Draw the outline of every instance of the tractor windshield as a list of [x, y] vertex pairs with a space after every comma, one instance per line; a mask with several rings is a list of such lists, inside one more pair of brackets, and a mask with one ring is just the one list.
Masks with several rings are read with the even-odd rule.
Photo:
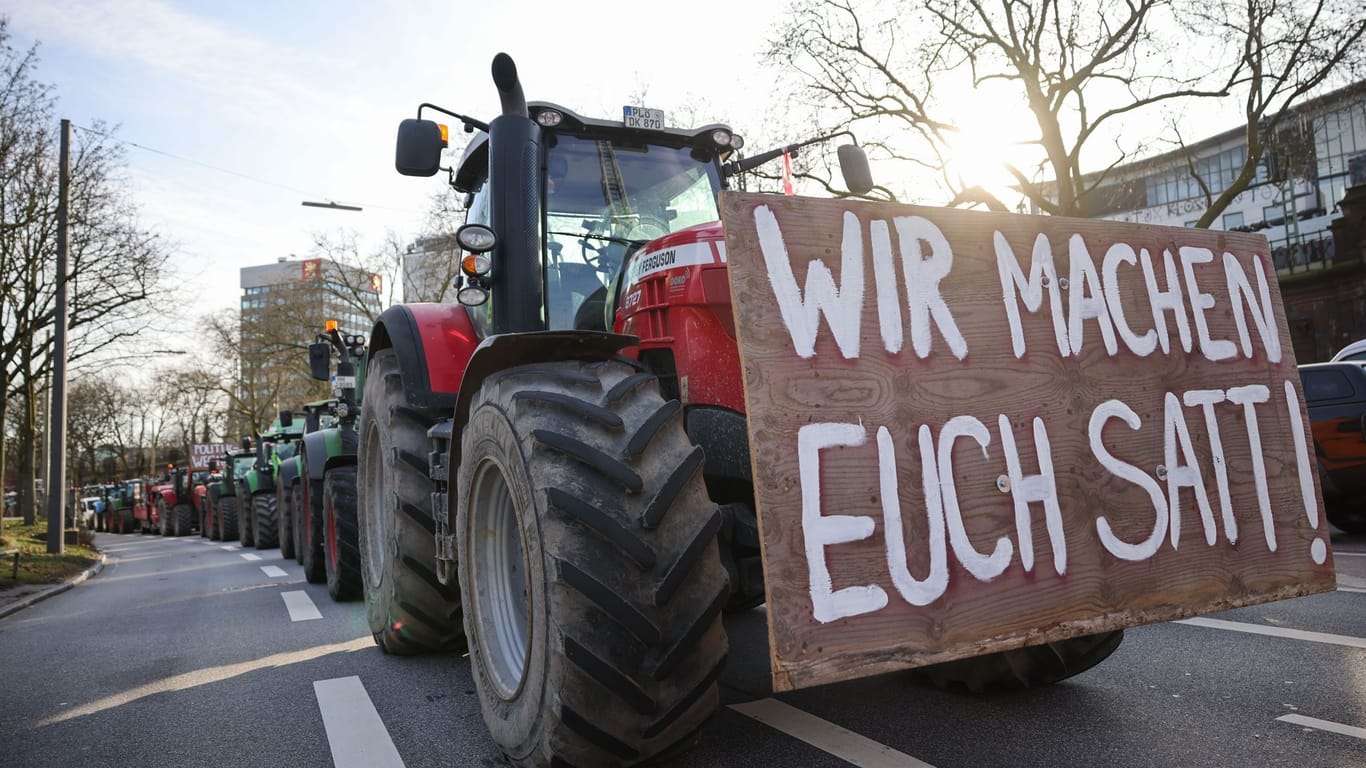
[[694, 150], [624, 141], [558, 135], [546, 148], [546, 292], [549, 329], [575, 328], [605, 330], [603, 305], [609, 283], [616, 276], [628, 251], [655, 239], [690, 226], [718, 220], [717, 195], [721, 184], [715, 161]]

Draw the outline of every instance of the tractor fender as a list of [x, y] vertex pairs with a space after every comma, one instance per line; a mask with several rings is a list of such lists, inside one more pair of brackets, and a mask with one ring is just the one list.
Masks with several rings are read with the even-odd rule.
[[299, 475], [299, 468], [300, 462], [298, 457], [294, 456], [285, 460], [279, 465], [278, 472], [278, 487], [282, 489], [287, 489]]
[[337, 450], [329, 450], [325, 458], [324, 470], [329, 471], [336, 467], [358, 464], [359, 438], [357, 431], [348, 427], [341, 427], [331, 431], [335, 432], [335, 441]]
[[274, 485], [273, 480], [269, 474], [253, 469], [247, 473], [245, 480], [248, 489], [247, 496], [253, 495], [257, 493], [274, 490]]
[[480, 340], [463, 305], [416, 303], [394, 305], [382, 313], [372, 328], [368, 348], [370, 359], [381, 349], [393, 348], [396, 352], [404, 384], [404, 396], [409, 406], [449, 412], [455, 404], [468, 361]]
[[336, 461], [337, 457], [350, 453], [352, 464], [358, 449], [358, 437], [354, 429], [338, 427], [330, 427], [306, 434], [304, 438], [304, 449], [308, 465], [306, 469], [307, 476], [310, 481], [322, 482], [326, 469], [346, 463], [345, 461]]
[[602, 361], [614, 358], [625, 348], [639, 344], [639, 337], [594, 331], [558, 330], [495, 335], [484, 339], [474, 351], [465, 368], [455, 408], [452, 435], [458, 436], [451, 441], [449, 467], [459, 466], [459, 438], [467, 421], [471, 401], [482, 385], [483, 380], [494, 373], [513, 367], [538, 362], [548, 363], [569, 360]]
[[177, 502], [176, 495], [172, 486], [166, 486], [168, 487], [155, 489], [151, 494], [152, 498], [148, 502], [150, 506], [155, 506], [156, 500], [160, 499], [164, 500], [168, 507], [173, 507]]

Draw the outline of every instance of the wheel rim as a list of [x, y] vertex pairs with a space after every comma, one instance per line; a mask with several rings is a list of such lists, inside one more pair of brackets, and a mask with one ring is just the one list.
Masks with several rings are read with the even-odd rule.
[[471, 493], [470, 570], [474, 580], [479, 620], [475, 625], [484, 664], [499, 696], [509, 701], [519, 692], [524, 680], [529, 653], [530, 637], [526, 559], [514, 501], [501, 469], [491, 462], [484, 462], [477, 472]]
[[364, 550], [364, 566], [367, 583], [373, 587], [378, 587], [382, 580], [384, 561], [383, 553], [388, 541], [385, 520], [385, 491], [383, 484], [381, 450], [379, 431], [372, 422], [366, 429], [364, 447], [360, 454], [368, 458], [364, 463], [364, 511], [362, 515], [366, 539]]

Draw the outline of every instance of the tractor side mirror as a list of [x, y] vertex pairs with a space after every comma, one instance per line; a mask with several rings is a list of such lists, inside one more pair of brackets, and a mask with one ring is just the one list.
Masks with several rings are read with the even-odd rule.
[[434, 121], [409, 118], [402, 121], [399, 126], [396, 145], [395, 166], [401, 175], [431, 177], [439, 171], [442, 150], [446, 148], [447, 143], [442, 126]]
[[852, 144], [837, 146], [838, 161], [847, 190], [856, 195], [863, 195], [870, 191], [874, 185], [867, 156], [862, 147]]
[[292, 411], [287, 409], [283, 409], [279, 411], [279, 421], [282, 428], [287, 428], [292, 426], [293, 422], [293, 418]]
[[208, 470], [211, 472], [217, 472], [219, 469], [219, 462], [215, 459], [210, 459], [208, 463]]
[[330, 377], [329, 373], [330, 361], [330, 345], [326, 342], [317, 342], [309, 345], [308, 350], [310, 368], [312, 378], [321, 381], [328, 381]]
[[252, 447], [251, 442], [251, 438], [248, 436], [243, 436], [240, 441], [240, 447], [246, 451], [250, 451]]

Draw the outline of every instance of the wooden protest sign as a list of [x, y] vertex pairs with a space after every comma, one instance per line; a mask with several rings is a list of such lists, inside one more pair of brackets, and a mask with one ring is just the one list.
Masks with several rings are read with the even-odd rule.
[[234, 447], [231, 443], [212, 443], [208, 444], [193, 444], [191, 452], [191, 471], [208, 470], [210, 460], [223, 461], [226, 452]]
[[775, 689], [784, 690], [1327, 590], [1336, 584], [1298, 373], [1266, 239], [1249, 234], [871, 203], [727, 193], [722, 201], [728, 264], [744, 375], [755, 489], [761, 527]]

